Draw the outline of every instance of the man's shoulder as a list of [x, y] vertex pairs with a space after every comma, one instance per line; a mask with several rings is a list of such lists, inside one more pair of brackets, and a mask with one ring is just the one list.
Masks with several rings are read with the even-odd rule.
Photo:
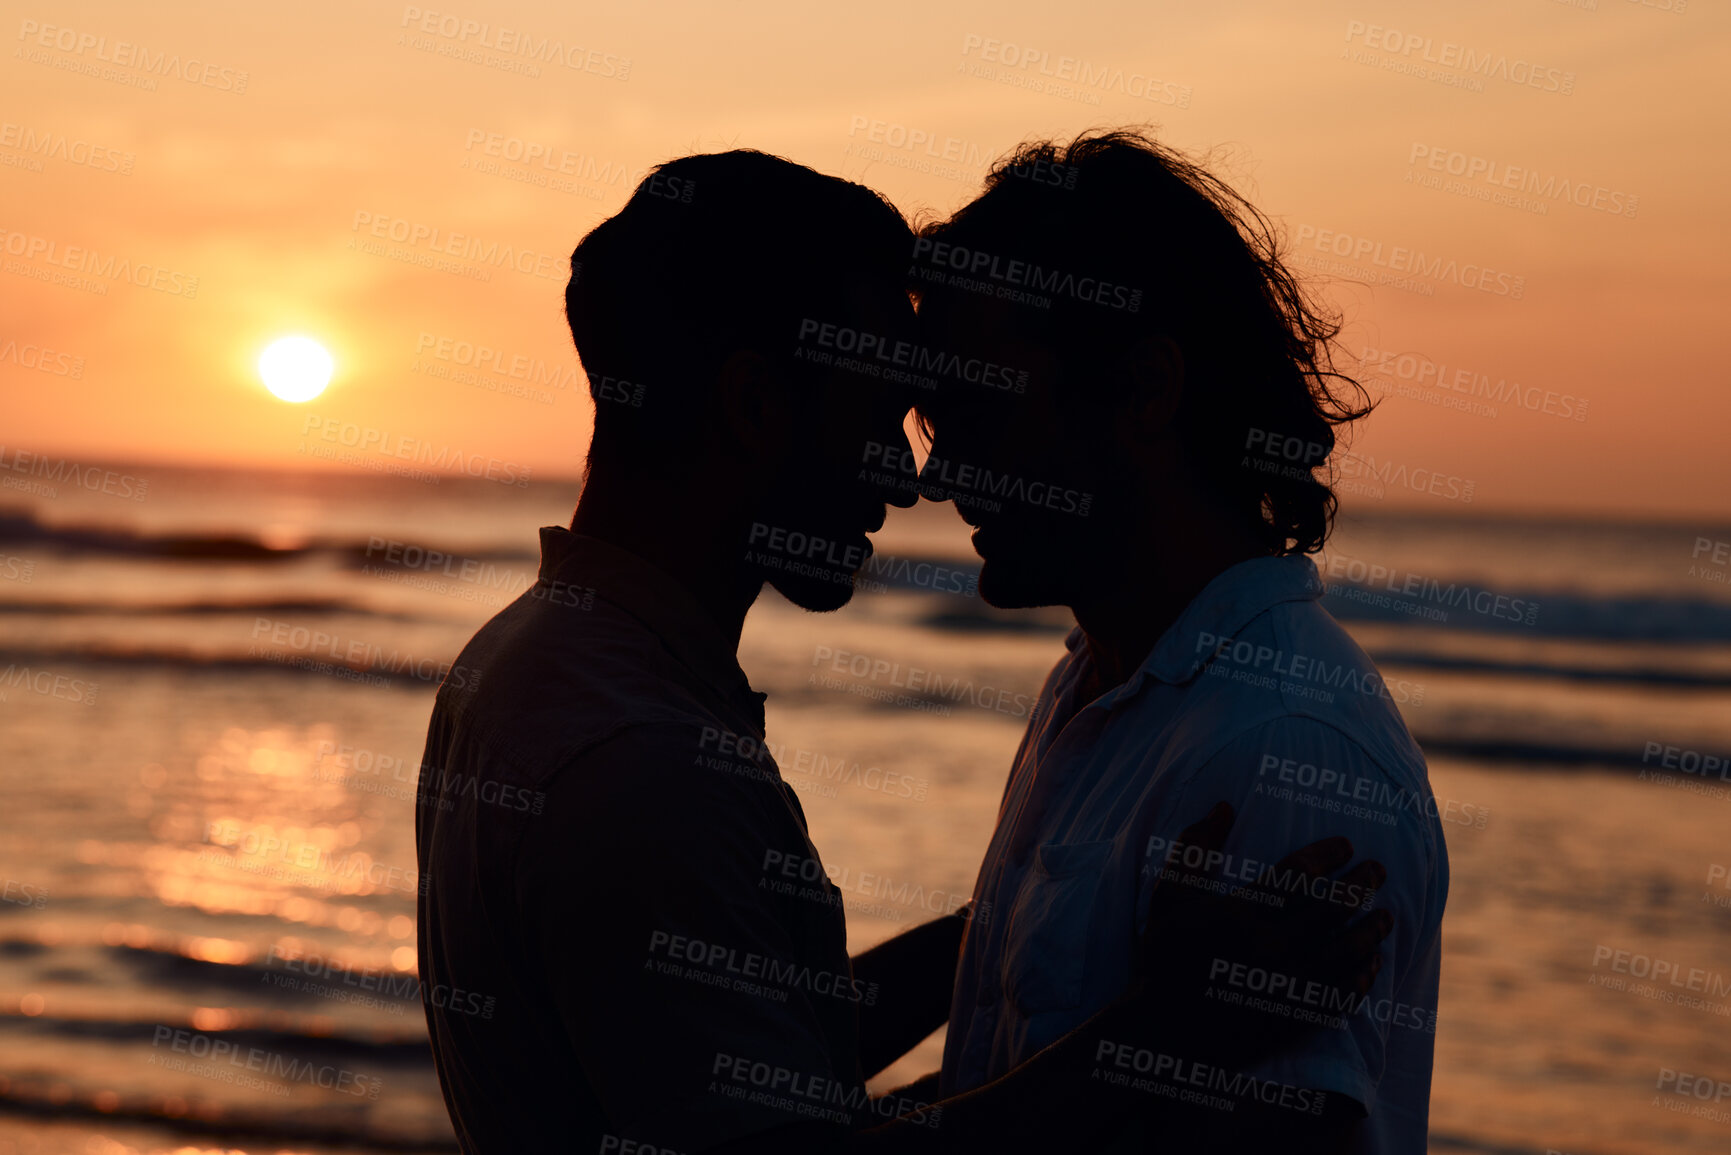
[[1284, 602], [1257, 616], [1215, 654], [1201, 674], [1210, 708], [1204, 712], [1211, 724], [1204, 743], [1218, 748], [1235, 737], [1278, 725], [1290, 738], [1306, 735], [1326, 748], [1339, 747], [1344, 757], [1356, 755], [1405, 783], [1426, 778], [1424, 758], [1403, 717], [1402, 710], [1422, 708], [1425, 687], [1401, 675], [1386, 675], [1338, 622], [1312, 599]]
[[483, 744], [495, 758], [532, 764], [536, 773], [546, 775], [591, 748], [628, 734], [627, 743], [664, 744], [662, 735], [720, 727], [712, 712], [677, 673], [677, 665], [650, 629], [627, 612], [599, 598], [569, 604], [551, 597], [532, 597], [530, 590], [492, 617], [467, 643], [438, 693], [435, 708], [465, 740]]
[[767, 850], [795, 856], [813, 856], [803, 818], [771, 759], [742, 753], [735, 735], [695, 720], [659, 725], [635, 725], [624, 728], [567, 760], [545, 779], [545, 811], [524, 828], [519, 851], [524, 860], [560, 858], [569, 862], [630, 871], [641, 884], [703, 874], [720, 886], [722, 879], [758, 881]]
[[1418, 799], [1417, 810], [1423, 812], [1422, 799], [1431, 794], [1422, 752], [1410, 740], [1404, 749], [1393, 743], [1367, 741], [1364, 732], [1322, 712], [1296, 709], [1277, 713], [1230, 732], [1223, 732], [1207, 752], [1199, 751], [1193, 762], [1197, 770], [1212, 768], [1245, 777], [1269, 787], [1278, 784], [1320, 794], [1332, 802], [1342, 800], [1388, 802], [1391, 798]]

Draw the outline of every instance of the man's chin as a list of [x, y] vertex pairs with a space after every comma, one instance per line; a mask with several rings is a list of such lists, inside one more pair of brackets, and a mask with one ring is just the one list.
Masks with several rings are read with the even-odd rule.
[[844, 575], [837, 573], [834, 581], [802, 575], [776, 574], [768, 577], [768, 583], [790, 602], [802, 609], [813, 612], [829, 612], [838, 610], [850, 602], [855, 592], [852, 577], [848, 574], [845, 582], [841, 579]]
[[1011, 558], [983, 559], [977, 590], [979, 598], [988, 605], [1002, 609], [1025, 609], [1062, 604], [1062, 595], [1035, 567], [1019, 565]]

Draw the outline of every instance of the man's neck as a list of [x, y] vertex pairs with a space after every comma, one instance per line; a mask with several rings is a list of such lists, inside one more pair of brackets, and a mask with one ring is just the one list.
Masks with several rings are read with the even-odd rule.
[[1071, 603], [1072, 612], [1083, 633], [1091, 668], [1089, 680], [1083, 687], [1086, 702], [1126, 682], [1149, 656], [1160, 639], [1209, 583], [1231, 566], [1270, 553], [1252, 534], [1224, 531], [1217, 523], [1189, 534], [1149, 529], [1132, 539], [1144, 542], [1185, 542], [1180, 549], [1148, 549], [1113, 567], [1109, 582]]
[[698, 493], [672, 493], [650, 481], [613, 483], [591, 476], [586, 483], [570, 525], [572, 532], [600, 539], [631, 553], [666, 573], [690, 595], [704, 616], [737, 653], [745, 617], [763, 584], [746, 576], [741, 534], [733, 532], [734, 519], [708, 507]]

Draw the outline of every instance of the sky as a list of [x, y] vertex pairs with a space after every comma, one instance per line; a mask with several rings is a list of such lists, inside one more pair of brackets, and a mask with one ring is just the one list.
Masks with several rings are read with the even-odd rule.
[[[546, 3], [94, 3], [33, 1], [0, 5], [0, 471], [24, 452], [58, 460], [376, 470], [441, 461], [500, 480], [578, 475], [593, 412], [562, 314], [569, 250], [623, 203], [648, 166], [689, 152], [753, 146], [879, 188], [907, 213], [941, 217], [971, 199], [989, 162], [1019, 142], [1103, 126], [1152, 125], [1164, 142], [1201, 156], [1285, 230], [1294, 267], [1347, 321], [1341, 344], [1382, 406], [1353, 436], [1346, 503], [1449, 513], [1532, 513], [1698, 520], [1728, 512], [1731, 398], [1722, 355], [1731, 279], [1725, 206], [1731, 168], [1731, 13], [1700, 0], [1552, 0], [1074, 5], [881, 3], [845, 10], [806, 3], [573, 5]], [[256, 362], [272, 339], [310, 335], [336, 363], [330, 386], [313, 401], [286, 403], [263, 388]]]

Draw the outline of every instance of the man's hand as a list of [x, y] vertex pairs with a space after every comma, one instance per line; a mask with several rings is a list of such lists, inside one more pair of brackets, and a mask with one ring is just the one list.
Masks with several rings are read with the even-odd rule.
[[[1387, 873], [1379, 861], [1365, 860], [1336, 880], [1328, 877], [1352, 861], [1352, 844], [1343, 837], [1324, 839], [1295, 851], [1248, 883], [1216, 881], [1210, 874], [1231, 863], [1221, 849], [1234, 819], [1232, 808], [1224, 801], [1186, 830], [1153, 869], [1154, 890], [1135, 968], [1151, 1011], [1209, 1053], [1244, 1065], [1278, 1052], [1329, 1021], [1353, 1013], [1370, 990], [1382, 963], [1377, 948], [1393, 927], [1393, 916], [1384, 910], [1364, 914]], [[1247, 1009], [1235, 996], [1289, 997], [1318, 1012], [1310, 1021]]]
[[880, 996], [871, 1007], [859, 1007], [859, 1046], [861, 1071], [867, 1079], [876, 1075], [948, 1020], [960, 946], [971, 914], [971, 903], [951, 914], [914, 927], [851, 959], [854, 980], [877, 987]]

